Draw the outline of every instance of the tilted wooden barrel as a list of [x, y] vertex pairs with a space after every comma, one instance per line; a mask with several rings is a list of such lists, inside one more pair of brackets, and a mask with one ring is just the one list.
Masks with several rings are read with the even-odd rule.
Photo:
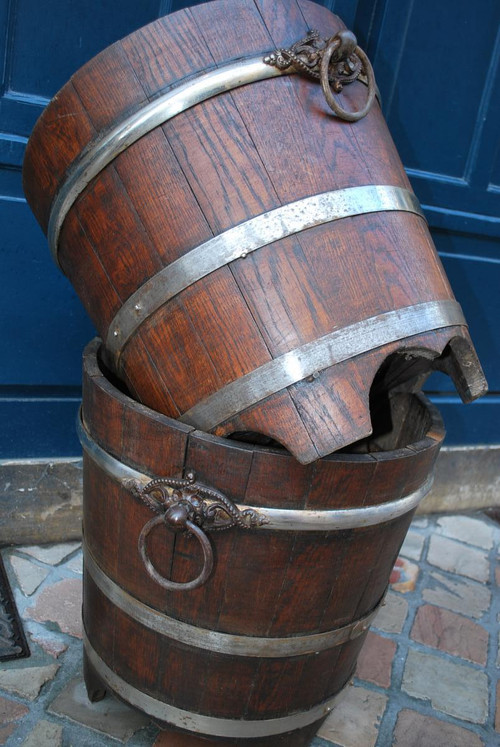
[[[275, 438], [305, 464], [370, 434], [369, 391], [375, 376], [389, 355], [400, 352], [380, 382], [382, 389], [413, 379], [419, 384], [433, 366], [450, 372], [464, 401], [484, 393], [485, 383], [466, 328], [377, 102], [365, 117], [351, 124], [332, 114], [317, 80], [262, 62], [276, 48], [289, 47], [316, 28], [323, 39], [331, 39], [344, 27], [340, 20], [324, 8], [305, 0], [217, 0], [158, 20], [105, 50], [73, 76], [43, 113], [28, 144], [24, 168], [25, 193], [35, 215], [48, 235], [54, 256], [75, 287], [106, 345], [107, 362], [137, 399], [163, 413], [218, 436], [253, 430]], [[362, 110], [369, 92], [362, 80], [353, 80], [336, 98], [346, 110]], [[311, 35], [305, 46], [290, 52], [302, 61], [322, 43]]]
[[434, 463], [445, 432], [438, 413], [421, 395], [394, 394], [376, 425], [376, 437], [359, 445], [357, 453], [337, 453], [304, 467], [284, 450], [240, 443], [199, 432], [131, 400], [104, 375], [97, 361], [98, 341], [88, 346], [84, 358], [84, 392], [81, 433], [84, 455], [84, 615], [87, 686], [92, 699], [105, 687], [165, 725], [233, 744], [283, 745], [294, 747], [307, 744], [351, 676], [368, 627], [382, 601], [394, 563], [416, 506], [429, 488]]

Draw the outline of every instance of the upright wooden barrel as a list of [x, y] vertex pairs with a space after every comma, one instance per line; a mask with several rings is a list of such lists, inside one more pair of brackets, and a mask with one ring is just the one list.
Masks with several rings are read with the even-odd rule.
[[370, 623], [383, 600], [389, 576], [417, 504], [429, 489], [434, 462], [445, 433], [438, 413], [421, 395], [394, 394], [376, 425], [376, 437], [358, 445], [356, 453], [337, 453], [304, 467], [285, 450], [235, 442], [197, 431], [133, 401], [105, 376], [97, 358], [98, 341], [85, 350], [81, 437], [84, 450], [84, 617], [87, 684], [91, 698], [107, 688], [169, 728], [202, 735], [218, 744], [227, 738], [231, 745], [249, 744], [298, 746], [307, 744], [351, 676]]
[[[344, 27], [339, 18], [309, 0], [218, 0], [162, 18], [110, 47], [84, 66], [51, 102], [37, 124], [27, 147], [23, 180], [28, 201], [48, 237], [56, 261], [71, 280], [105, 343], [107, 362], [138, 400], [165, 414], [218, 436], [247, 431], [262, 432], [282, 443], [305, 464], [370, 434], [369, 390], [376, 373], [390, 354], [401, 352], [385, 383], [419, 382], [435, 366], [449, 371], [466, 402], [486, 390], [460, 307], [456, 302], [376, 100], [366, 116], [351, 124], [331, 113], [317, 79], [299, 74], [315, 54], [348, 43], [350, 36], [335, 37]], [[361, 78], [370, 68], [362, 62], [362, 75], [333, 96], [348, 111], [362, 110], [370, 92]], [[361, 52], [344, 60], [349, 70], [365, 59]], [[283, 70], [267, 62], [298, 61]], [[311, 29], [334, 44], [326, 47]]]

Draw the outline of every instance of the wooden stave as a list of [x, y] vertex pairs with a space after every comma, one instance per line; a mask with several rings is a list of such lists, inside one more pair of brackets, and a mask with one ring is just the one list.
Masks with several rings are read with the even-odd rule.
[[[355, 294], [350, 292], [337, 303], [334, 320], [325, 310], [325, 290], [310, 292], [314, 278], [300, 280], [307, 294], [295, 282], [292, 295], [301, 299], [290, 321], [280, 312], [284, 327], [273, 334], [271, 317], [254, 324], [260, 309], [252, 290], [254, 273], [270, 274], [277, 252], [289, 278], [295, 277], [297, 256], [304, 275], [318, 246], [325, 248], [324, 230], [312, 229], [299, 236], [286, 239], [205, 278], [161, 310], [134, 337], [123, 354], [122, 376], [136, 398], [175, 417], [197, 397], [244, 373], [283, 351], [283, 339], [289, 348], [346, 321], [342, 316]], [[130, 196], [139, 163], [148, 149], [169, 148], [178, 184], [182, 172], [181, 227], [172, 232], [181, 254], [202, 239], [266, 208], [318, 191], [318, 179], [282, 178], [279, 185], [270, 183], [260, 159], [272, 150], [265, 138], [274, 116], [259, 106], [262, 128], [252, 122], [251, 142], [261, 133], [260, 151], [252, 150], [248, 141], [242, 152], [253, 180], [250, 200], [243, 212], [241, 207], [212, 209], [200, 186], [186, 180], [189, 163], [180, 163], [187, 144], [186, 131], [195, 132], [201, 121], [228, 122], [235, 116], [243, 130], [249, 128], [249, 97], [270, 97], [267, 89], [258, 94], [258, 87], [273, 84], [272, 94], [279, 99], [291, 84], [287, 79], [275, 79], [234, 91], [183, 114], [130, 148], [83, 194], [64, 225], [61, 238], [63, 267], [70, 273], [68, 261], [92, 240], [107, 257], [84, 268], [96, 281], [90, 284], [80, 277], [71, 278], [102, 335], [124, 297], [161, 266], [157, 242], [147, 242], [152, 231], [165, 229], [157, 208], [147, 221], [140, 209], [141, 195]], [[388, 345], [353, 360], [350, 365], [329, 368], [312, 381], [298, 383], [213, 429], [219, 436], [242, 429], [268, 432], [307, 463], [368, 434], [371, 428], [367, 396], [373, 376], [394, 346]], [[64, 165], [51, 162], [52, 184], [44, 183], [43, 206], [39, 194], [33, 194], [35, 157], [45, 130], [50, 130], [51, 116], [58, 133], [57, 111], [67, 96], [68, 111], [58, 112], [63, 117], [78, 111], [83, 124], [73, 139], [81, 148], [96, 129], [106, 128], [116, 117], [130, 112], [155, 95], [154, 85], [162, 89], [174, 81], [166, 66], [161, 71], [141, 69], [143, 85], [132, 95], [132, 63], [139, 66], [139, 39], [158, 44], [156, 29], [168, 22], [163, 20], [104, 51], [75, 75], [37, 125], [29, 145], [25, 169], [27, 195], [42, 223], [46, 222], [47, 198], [55, 195]], [[453, 297], [422, 221], [415, 216], [377, 214], [342, 221], [334, 227], [339, 243], [352, 243], [352, 221], [359, 235], [366, 231], [379, 239], [391, 227], [395, 237], [413, 234], [421, 255], [401, 292], [405, 304], [434, 298], [449, 299]], [[378, 180], [407, 187], [408, 182], [379, 111], [375, 109], [366, 119], [354, 125], [356, 141], [361, 139], [364, 160], [370, 155]], [[134, 230], [136, 241], [127, 247], [133, 260], [113, 268], [119, 245], [102, 234], [102, 221], [96, 218], [96, 201], [111, 200], [110, 209], [124, 201], [130, 202], [130, 215], [113, 227], [121, 241]], [[397, 345], [398, 349], [412, 347], [440, 355], [455, 337], [470, 342], [465, 327], [457, 327], [421, 335]], [[195, 16], [199, 27], [207, 29], [209, 18], [220, 19], [227, 10], [223, 1], [169, 17], [168, 26], [183, 36]], [[272, 40], [256, 21], [254, 4], [246, 1], [241, 5], [248, 37], [244, 51], [265, 51]], [[322, 168], [322, 187], [340, 187], [366, 182], [366, 168], [355, 172]], [[304, 99], [313, 97], [321, 107], [317, 85], [300, 80], [293, 123], [295, 130], [305, 130]], [[201, 67], [226, 60], [231, 38], [211, 38], [211, 55], [198, 44], [197, 65]], [[385, 290], [369, 304], [362, 303], [353, 315], [358, 319], [402, 303]], [[305, 30], [304, 19], [285, 31], [280, 3], [274, 9], [274, 44], [278, 45]], [[333, 31], [339, 28], [339, 20], [315, 4], [301, 3], [301, 9], [311, 21]], [[193, 70], [185, 58], [173, 60], [179, 48], [168, 51], [171, 68], [179, 76]], [[173, 344], [166, 360], [163, 354], [164, 339], [183, 340], [182, 355], [176, 355]], [[353, 103], [364, 93], [362, 84], [353, 84], [344, 95]], [[337, 150], [348, 152], [349, 142], [343, 124], [335, 131], [344, 138]], [[186, 385], [195, 360], [198, 366], [198, 393], [192, 380]], [[310, 295], [315, 296], [313, 318], [309, 312], [305, 328], [299, 328], [308, 313]], [[97, 85], [113, 73], [112, 92]], [[136, 251], [140, 243], [149, 246], [148, 261]], [[246, 333], [234, 342], [233, 320]], [[422, 285], [422, 264], [433, 270]], [[226, 297], [234, 300], [229, 314], [223, 310]], [[320, 129], [331, 124], [331, 116], [325, 114]], [[68, 162], [75, 156], [74, 143], [69, 144]], [[386, 286], [395, 287], [395, 267]], [[343, 401], [348, 401], [352, 411], [342, 413]], [[81, 102], [89, 109], [94, 105], [90, 122]], [[270, 14], [270, 4], [264, 1], [260, 9]], [[221, 157], [220, 149], [211, 160], [215, 163]], [[378, 166], [382, 154], [387, 165]], [[180, 378], [170, 392], [175, 376]], [[114, 287], [106, 280], [115, 277]], [[221, 327], [226, 330], [221, 344]], [[243, 125], [242, 111], [248, 116]]]
[[[139, 530], [152, 514], [144, 505], [134, 503], [127, 491], [112, 488], [89, 458], [85, 457], [84, 487], [85, 491], [84, 516], [85, 539], [89, 550], [107, 574], [135, 597], [161, 611], [168, 605], [168, 614], [206, 628], [256, 635], [307, 634], [322, 627], [313, 617], [320, 598], [309, 595], [301, 617], [298, 613], [299, 597], [283, 598], [281, 614], [271, 608], [274, 585], [266, 576], [266, 587], [273, 586], [267, 597], [269, 618], [274, 617], [273, 626], [264, 620], [258, 625], [249, 608], [242, 611], [242, 599], [253, 569], [241, 567], [239, 580], [234, 583], [235, 599], [216, 610], [227, 591], [226, 579], [219, 578], [194, 601], [179, 593], [179, 602], [151, 592], [152, 584], [131, 558]], [[99, 342], [94, 340], [84, 355], [84, 391], [83, 418], [92, 436], [117, 454], [138, 445], [144, 459], [157, 466], [165, 458], [166, 473], [181, 476], [207, 444], [219, 442], [224, 454], [235, 453], [235, 458], [218, 459], [222, 469], [214, 469], [213, 451], [205, 459], [203, 476], [209, 484], [208, 464], [212, 463], [212, 475], [220, 474], [219, 486], [236, 481], [238, 490], [245, 484], [245, 502], [253, 503], [267, 462], [283, 459], [291, 466], [290, 484], [299, 482], [303, 491], [308, 483], [304, 473], [324, 466], [315, 481], [327, 486], [328, 462], [343, 462], [354, 468], [374, 462], [363, 455], [334, 455], [308, 467], [298, 465], [290, 456], [201, 434], [137, 403], [115, 388], [100, 370], [97, 361]], [[86, 572], [86, 594], [84, 598], [84, 617], [87, 634], [98, 654], [123, 677], [143, 691], [170, 702], [171, 697], [186, 708], [224, 718], [234, 716], [235, 701], [232, 684], [219, 685], [217, 703], [205, 703], [184, 673], [191, 669], [186, 665], [187, 647], [144, 632], [143, 626], [129, 619], [101, 595]], [[364, 593], [349, 605], [337, 602], [329, 605], [323, 592], [323, 609], [326, 629], [339, 624], [355, 619], [378, 602], [414, 512], [375, 530], [381, 536], [368, 547], [359, 547], [355, 558], [348, 554], [355, 544], [344, 531], [345, 552], [339, 564], [327, 546], [331, 540], [319, 542], [297, 536], [304, 533], [262, 533], [260, 559], [294, 558], [277, 584], [292, 590], [301, 583], [309, 585], [313, 567], [336, 568], [349, 589], [364, 575], [368, 577]], [[362, 637], [317, 656], [318, 669], [305, 657], [270, 661], [242, 659], [228, 663], [229, 656], [196, 650], [195, 657], [204, 686], [198, 690], [211, 693], [215, 679], [230, 667], [242, 682], [251, 683], [260, 696], [246, 703], [248, 718], [268, 718], [313, 705], [340, 689], [350, 677]], [[370, 469], [362, 475], [376, 489], [377, 500], [390, 500], [389, 489], [403, 495], [430, 472], [444, 434], [438, 415], [431, 415], [426, 435], [404, 455], [405, 449], [385, 453], [379, 463], [379, 483], [369, 479]], [[238, 548], [237, 556], [250, 557], [255, 540], [251, 532], [233, 530], [216, 534], [218, 561]], [[150, 664], [168, 652], [176, 664], [174, 680], [185, 693], [180, 701], [170, 685], [163, 688], [150, 682]], [[282, 667], [293, 686], [281, 702], [276, 702], [274, 691], [268, 687]], [[149, 640], [145, 666], [130, 661], [130, 640], [145, 640]], [[265, 466], [257, 464], [253, 480], [242, 475], [242, 466], [250, 451], [253, 459], [258, 451]], [[366, 573], [366, 559], [376, 546], [380, 566], [371, 575]], [[398, 475], [390, 486], [388, 480], [389, 462], [399, 461]], [[293, 506], [321, 505], [320, 501], [305, 501], [299, 488]], [[190, 553], [189, 541], [176, 545], [181, 556]], [[291, 694], [299, 691], [311, 694], [299, 704]], [[290, 573], [291, 565], [298, 565], [309, 557], [310, 565]], [[178, 573], [193, 574], [182, 559]], [[280, 465], [276, 472], [279, 481], [288, 470]], [[243, 627], [234, 614], [235, 605], [244, 620]], [[412, 483], [407, 480], [413, 466], [417, 472]], [[344, 489], [352, 488], [358, 483], [344, 483]], [[296, 535], [288, 538], [276, 538], [276, 534]], [[152, 453], [151, 442], [158, 445], [157, 453]], [[212, 616], [205, 614], [212, 603]], [[133, 435], [124, 439], [129, 427]], [[167, 447], [161, 443], [162, 430]], [[136, 422], [145, 424], [141, 431]], [[195, 446], [185, 446], [192, 439]], [[146, 438], [148, 427], [153, 434]], [[360, 534], [367, 530], [352, 530]]]

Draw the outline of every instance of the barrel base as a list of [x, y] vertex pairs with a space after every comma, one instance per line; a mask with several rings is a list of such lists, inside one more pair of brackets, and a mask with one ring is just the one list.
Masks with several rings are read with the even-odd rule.
[[[211, 728], [215, 725], [215, 733], [221, 727], [226, 730], [226, 734], [211, 735], [207, 732], [202, 735], [183, 728], [166, 721], [156, 715], [155, 709], [169, 710], [169, 706], [161, 701], [157, 701], [132, 687], [113, 672], [97, 654], [86, 636], [84, 636], [83, 665], [84, 678], [89, 700], [93, 703], [103, 699], [109, 692], [133, 708], [151, 717], [152, 721], [169, 734], [169, 743], [174, 747], [201, 747], [205, 745], [230, 745], [234, 747], [303, 747], [307, 747], [328, 715], [341, 698], [346, 688], [351, 682], [352, 673], [336, 694], [325, 703], [307, 713], [293, 714], [280, 720], [280, 727], [292, 726], [292, 730], [279, 732], [276, 719], [251, 722], [237, 719], [229, 721], [199, 714], [184, 712], [187, 725], [192, 720], [195, 725], [198, 720], [207, 725], [212, 721]], [[312, 716], [314, 720], [304, 725]], [[244, 731], [244, 736], [240, 736], [240, 731]]]
[[108, 690], [105, 684], [96, 671], [89, 658], [85, 649], [83, 651], [83, 676], [88, 698], [91, 703], [95, 703], [102, 700], [106, 697]]
[[324, 718], [298, 731], [290, 732], [267, 738], [246, 739], [236, 740], [232, 739], [228, 740], [219, 738], [201, 737], [190, 733], [173, 730], [171, 726], [158, 724], [168, 736], [168, 743], [169, 747], [207, 747], [219, 745], [225, 747], [308, 747], [324, 720]]
[[[214, 738], [196, 735], [191, 732], [183, 731], [177, 729], [166, 722], [156, 719], [152, 719], [169, 738], [169, 747], [206, 747], [218, 745], [227, 745], [233, 747], [308, 747], [326, 717], [326, 715], [317, 721], [301, 729], [266, 738], [225, 739], [218, 737]], [[105, 684], [97, 672], [90, 660], [85, 648], [83, 654], [83, 673], [85, 685], [90, 702], [95, 703], [101, 701], [109, 694], [113, 694], [121, 700], [120, 695], [113, 693]], [[125, 700], [128, 706], [132, 705]]]

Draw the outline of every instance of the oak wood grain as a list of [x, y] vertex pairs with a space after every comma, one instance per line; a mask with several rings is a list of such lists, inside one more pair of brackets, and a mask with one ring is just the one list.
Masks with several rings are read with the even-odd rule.
[[[209, 238], [268, 210], [316, 193], [378, 183], [411, 188], [377, 103], [360, 122], [347, 123], [330, 114], [318, 83], [295, 74], [253, 83], [216, 96], [174, 117], [125, 150], [84, 189], [64, 222], [60, 238], [60, 261], [104, 339], [116, 310], [152, 275]], [[107, 360], [137, 400], [175, 418], [220, 388], [281, 355], [338, 329], [385, 312], [429, 301], [454, 298], [422, 217], [399, 212], [358, 215], [304, 231], [265, 247], [204, 277], [157, 310], [131, 337], [118, 363]], [[26, 195], [45, 230], [51, 204], [66, 175], [89, 143], [182, 81], [241, 57], [262, 53], [297, 40], [311, 27], [330, 37], [343, 27], [341, 19], [314, 3], [282, 0], [218, 0], [158, 20], [100, 53], [79, 71], [48, 107], [34, 131], [27, 152], [25, 168]], [[336, 365], [276, 393], [211, 429], [219, 437], [246, 430], [274, 437], [305, 464], [368, 436], [373, 428], [370, 393], [373, 380], [394, 387], [422, 381], [444, 355], [441, 367], [452, 373], [460, 391], [469, 398], [468, 371], [460, 365], [459, 346], [448, 348], [453, 336], [463, 340], [466, 350], [472, 350], [465, 326], [388, 344]], [[378, 376], [388, 357], [413, 345], [421, 351], [419, 362], [391, 368], [391, 378]], [[344, 88], [340, 96], [346, 108], [361, 106], [367, 89], [358, 81]]]
[[[380, 602], [413, 512], [379, 525], [327, 532], [229, 530], [210, 534], [215, 568], [206, 584], [191, 591], [167, 591], [148, 576], [137, 549], [139, 533], [154, 514], [125, 484], [110, 477], [89, 457], [85, 457], [84, 528], [87, 546], [95, 561], [116, 584], [144, 604], [169, 616], [203, 629], [245, 636], [286, 637], [330, 631], [364, 617]], [[346, 508], [391, 501], [421, 486], [430, 474], [445, 432], [437, 414], [421, 397], [404, 393], [392, 395], [371, 439], [358, 445], [359, 453], [337, 453], [305, 467], [283, 449], [246, 444], [201, 433], [135, 402], [112, 383], [98, 359], [99, 343], [94, 340], [84, 355], [84, 420], [90, 435], [115, 457], [149, 475], [179, 476], [193, 471], [198, 482], [222, 492], [238, 504], [302, 508]], [[236, 657], [186, 645], [143, 626], [119, 610], [98, 591], [87, 573], [83, 611], [87, 632], [96, 651], [117, 674], [133, 686], [177, 707], [225, 718], [271, 718], [314, 707], [339, 691], [351, 676], [365, 635], [317, 654], [283, 658]], [[202, 558], [198, 542], [159, 525], [148, 537], [147, 552], [158, 572], [177, 582], [186, 582], [200, 573]]]

